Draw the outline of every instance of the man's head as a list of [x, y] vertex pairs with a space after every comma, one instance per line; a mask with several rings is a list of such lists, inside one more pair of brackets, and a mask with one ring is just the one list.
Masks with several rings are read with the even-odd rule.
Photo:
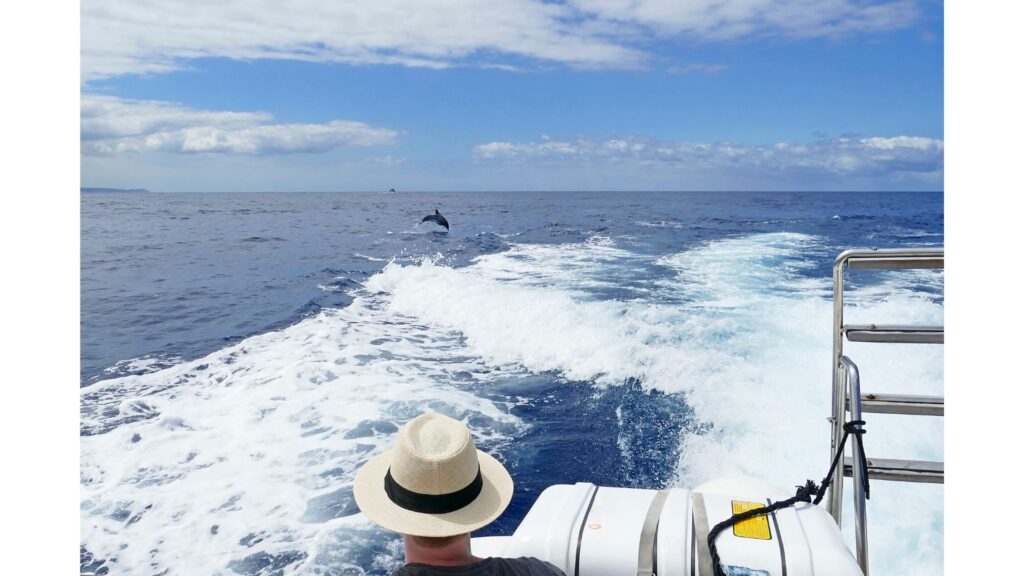
[[369, 460], [357, 473], [354, 488], [356, 503], [365, 515], [383, 527], [406, 535], [430, 538], [461, 537], [494, 521], [508, 505], [513, 491], [513, 482], [505, 468], [494, 458], [476, 449], [468, 428], [460, 422], [437, 413], [424, 413], [406, 424], [399, 432], [396, 447]]

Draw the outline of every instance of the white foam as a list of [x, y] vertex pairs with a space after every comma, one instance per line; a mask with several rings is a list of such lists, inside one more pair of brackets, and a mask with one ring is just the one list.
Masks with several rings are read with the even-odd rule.
[[150, 372], [158, 370], [182, 361], [181, 357], [175, 356], [165, 357], [149, 355], [142, 357], [119, 361], [112, 366], [103, 370], [107, 374], [140, 373]]
[[[602, 245], [555, 247], [521, 246], [509, 252], [479, 257], [470, 268], [451, 269], [426, 262], [416, 266], [390, 265], [368, 282], [371, 289], [388, 293], [388, 308], [395, 313], [465, 337], [468, 349], [490, 363], [518, 365], [535, 372], [557, 370], [569, 378], [607, 385], [638, 377], [646, 387], [684, 394], [700, 419], [713, 425], [710, 433], [684, 436], [678, 482], [689, 487], [725, 473], [744, 473], [789, 486], [809, 478], [820, 479], [828, 465], [831, 332], [831, 281], [801, 274], [811, 266], [810, 258], [831, 262], [831, 251], [812, 236], [780, 233], [756, 235], [720, 241], [651, 262], [635, 254]], [[878, 488], [870, 510], [875, 564], [910, 574], [941, 571], [942, 498], [931, 497], [942, 488], [898, 485]], [[942, 394], [942, 350], [936, 347], [851, 345], [846, 352], [860, 364], [866, 391]], [[872, 322], [942, 324], [942, 303], [900, 284], [900, 276], [883, 286], [855, 293], [849, 304], [851, 318], [870, 317]], [[942, 419], [873, 418], [866, 446], [876, 457], [942, 458]], [[677, 274], [657, 287], [678, 295], [685, 303], [673, 307], [644, 301], [604, 301], [588, 298], [586, 292], [627, 267], [670, 266]], [[919, 534], [913, 541], [897, 534]]]
[[389, 260], [388, 258], [377, 257], [366, 255], [358, 252], [354, 252], [353, 256], [364, 259], [368, 261], [379, 262], [385, 262]]
[[662, 220], [657, 221], [638, 221], [634, 224], [645, 227], [660, 228], [665, 228], [682, 229], [686, 226], [680, 222], [673, 222]]
[[[113, 573], [148, 574], [171, 568], [170, 574], [230, 574], [228, 566], [254, 554], [306, 556], [290, 567], [311, 571], [332, 544], [352, 531], [366, 530], [365, 521], [352, 508], [350, 489], [355, 469], [370, 456], [392, 445], [397, 426], [427, 407], [472, 422], [484, 446], [497, 447], [521, 425], [505, 406], [483, 399], [453, 383], [467, 378], [480, 383], [490, 377], [479, 361], [465, 356], [459, 339], [433, 334], [420, 325], [400, 321], [383, 311], [372, 297], [365, 295], [343, 310], [328, 310], [284, 330], [260, 335], [200, 359], [145, 375], [104, 381], [83, 390], [83, 429], [94, 431], [117, 425], [107, 433], [81, 437], [82, 544], [97, 558], [118, 558]], [[391, 537], [373, 530], [379, 539]]]
[[[809, 281], [797, 274], [806, 265], [802, 254], [816, 249], [815, 238], [772, 234], [715, 242], [675, 259], [687, 288], [705, 294], [703, 300], [727, 314], [738, 328], [722, 340], [705, 339], [701, 346], [722, 355], [727, 364], [688, 396], [699, 416], [714, 423], [713, 434], [685, 438], [681, 468], [683, 480], [693, 483], [724, 473], [738, 472], [767, 478], [783, 486], [798, 483], [806, 476], [818, 481], [828, 465], [828, 429], [832, 308], [829, 280]], [[942, 572], [942, 487], [875, 483], [869, 513], [873, 565], [879, 573], [930, 574]], [[856, 343], [846, 345], [845, 353], [859, 365], [865, 393], [943, 394], [943, 357], [941, 347], [914, 345], [876, 345]], [[847, 322], [942, 325], [942, 302], [912, 289], [923, 284], [941, 288], [942, 273], [894, 274], [882, 285], [857, 289], [847, 301]], [[934, 418], [893, 417], [871, 414], [865, 443], [869, 454], [879, 457], [942, 460], [942, 419]], [[844, 517], [848, 522], [853, 516], [848, 508]]]

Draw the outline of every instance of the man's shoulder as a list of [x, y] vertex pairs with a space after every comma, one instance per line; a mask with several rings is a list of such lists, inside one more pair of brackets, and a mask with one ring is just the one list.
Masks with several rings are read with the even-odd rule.
[[517, 571], [508, 573], [517, 575], [521, 574], [538, 575], [551, 575], [564, 576], [564, 572], [550, 563], [533, 557], [520, 557], [518, 558], [493, 558], [499, 563], [507, 566], [525, 569], [529, 571], [523, 572]]
[[453, 567], [438, 567], [421, 564], [408, 564], [395, 572], [393, 576], [431, 576], [435, 575], [456, 576], [565, 576], [562, 571], [550, 563], [531, 557], [507, 558], [491, 557], [469, 565]]

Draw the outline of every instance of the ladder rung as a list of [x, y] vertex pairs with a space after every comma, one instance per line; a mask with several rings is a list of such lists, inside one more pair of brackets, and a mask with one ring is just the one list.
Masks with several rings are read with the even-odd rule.
[[845, 325], [841, 328], [846, 334], [848, 340], [852, 342], [918, 343], [944, 343], [944, 327], [940, 326], [871, 325]]
[[861, 395], [861, 411], [867, 413], [877, 413], [944, 416], [944, 398], [940, 396], [922, 396], [866, 393]]
[[[919, 461], [873, 458], [867, 458], [868, 477], [872, 479], [921, 483], [944, 483], [944, 462]], [[852, 478], [852, 458], [844, 457], [844, 475]]]
[[851, 256], [848, 260], [848, 266], [852, 269], [940, 269], [944, 268], [944, 257], [940, 255], [932, 257], [925, 256], [903, 257], [869, 256]]

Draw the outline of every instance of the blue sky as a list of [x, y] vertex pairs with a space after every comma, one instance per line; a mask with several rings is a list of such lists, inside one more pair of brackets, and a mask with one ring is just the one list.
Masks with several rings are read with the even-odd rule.
[[661, 0], [577, 0], [566, 2], [462, 0], [412, 2], [226, 2], [215, 7], [191, 0], [173, 4], [93, 0], [82, 5], [82, 186], [143, 187], [158, 191], [425, 190], [737, 190], [941, 190], [943, 186], [943, 24], [941, 3], [912, 0], [720, 0], [714, 3]]

